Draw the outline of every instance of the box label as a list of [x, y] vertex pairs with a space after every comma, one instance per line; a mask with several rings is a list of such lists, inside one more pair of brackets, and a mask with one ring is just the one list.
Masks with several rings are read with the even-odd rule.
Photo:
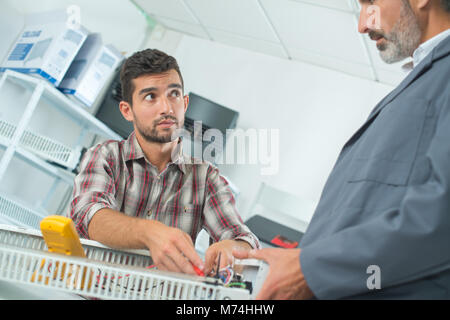
[[20, 43], [15, 46], [15, 47], [8, 58], [8, 61], [21, 61], [25, 60], [25, 58], [31, 50], [33, 46], [33, 44], [31, 43]]

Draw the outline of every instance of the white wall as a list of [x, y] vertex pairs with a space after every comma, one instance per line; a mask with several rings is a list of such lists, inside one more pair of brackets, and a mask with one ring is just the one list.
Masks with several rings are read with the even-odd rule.
[[[298, 196], [311, 204], [317, 204], [323, 187], [342, 146], [352, 134], [364, 121], [376, 103], [390, 91], [392, 87], [350, 76], [326, 69], [302, 63], [284, 60], [196, 38], [185, 36], [181, 42], [176, 53], [186, 84], [186, 89], [240, 112], [238, 128], [280, 129], [280, 165], [278, 174], [270, 176], [262, 176], [258, 165], [222, 165], [220, 170], [240, 188], [241, 193], [238, 204], [241, 214], [245, 216], [261, 182]], [[312, 212], [306, 212], [301, 217], [309, 219]]]
[[0, 5], [1, 10], [0, 11], [0, 61], [4, 61], [5, 58], [11, 47], [13, 42], [16, 38], [23, 27], [24, 20], [23, 15], [19, 13], [16, 9], [6, 2], [2, 2]]

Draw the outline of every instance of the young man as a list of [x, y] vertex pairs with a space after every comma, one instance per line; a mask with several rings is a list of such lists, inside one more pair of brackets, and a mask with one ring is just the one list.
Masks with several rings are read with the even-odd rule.
[[[189, 101], [188, 95], [184, 95], [184, 83], [176, 60], [161, 51], [148, 49], [137, 53], [127, 59], [121, 71], [122, 99], [120, 109], [124, 117], [134, 125], [134, 132], [124, 141], [109, 141], [89, 149], [80, 165], [80, 172], [75, 179], [73, 197], [70, 216], [74, 221], [80, 235], [116, 248], [148, 248], [155, 264], [160, 269], [195, 274], [194, 265], [207, 274], [212, 270], [221, 252], [221, 268], [231, 262], [231, 248], [250, 249], [259, 247], [258, 240], [243, 223], [236, 209], [233, 196], [225, 181], [214, 166], [205, 162], [199, 163], [183, 155], [180, 138], [176, 138], [176, 130], [182, 128]], [[194, 249], [196, 236], [202, 228], [206, 229], [215, 243], [206, 251], [204, 264]]]
[[[240, 258], [250, 257], [266, 260], [270, 266], [270, 272], [258, 298], [293, 299], [305, 299], [315, 297], [321, 299], [353, 298], [362, 299], [450, 299], [450, 80], [450, 0], [360, 0], [361, 8], [359, 32], [366, 33], [375, 41], [383, 59], [389, 64], [413, 56], [413, 69], [400, 85], [377, 105], [366, 122], [345, 145], [325, 185], [318, 207], [300, 244], [301, 249], [267, 249], [234, 254]], [[372, 26], [371, 5], [377, 6], [381, 19], [379, 27]]]

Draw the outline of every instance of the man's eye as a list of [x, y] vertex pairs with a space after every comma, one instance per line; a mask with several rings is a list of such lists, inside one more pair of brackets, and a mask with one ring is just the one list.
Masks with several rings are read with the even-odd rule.
[[172, 91], [170, 95], [173, 97], [179, 97], [180, 96], [180, 92], [177, 90], [173, 90], [175, 91]]
[[148, 101], [152, 101], [154, 98], [154, 94], [147, 94], [149, 95], [145, 96], [144, 100]]

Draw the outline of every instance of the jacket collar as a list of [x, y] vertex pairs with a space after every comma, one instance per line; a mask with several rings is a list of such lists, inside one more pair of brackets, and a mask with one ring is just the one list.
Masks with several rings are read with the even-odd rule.
[[395, 89], [378, 104], [372, 112], [369, 117], [368, 121], [370, 121], [372, 117], [376, 115], [388, 104], [393, 100], [411, 84], [418, 78], [431, 68], [432, 64], [436, 61], [446, 56], [450, 53], [450, 36], [448, 36], [437, 46], [422, 60], [420, 64], [416, 66], [410, 74], [401, 82], [399, 86]]
[[435, 47], [429, 55], [425, 57], [419, 65], [413, 69], [413, 70], [400, 84], [397, 88], [396, 88], [381, 101], [373, 110], [366, 121], [354, 135], [348, 140], [343, 149], [344, 149], [350, 145], [361, 136], [361, 135], [373, 121], [378, 114], [403, 91], [417, 79], [430, 69], [434, 62], [445, 57], [450, 54], [450, 35], [439, 44], [439, 45]]

